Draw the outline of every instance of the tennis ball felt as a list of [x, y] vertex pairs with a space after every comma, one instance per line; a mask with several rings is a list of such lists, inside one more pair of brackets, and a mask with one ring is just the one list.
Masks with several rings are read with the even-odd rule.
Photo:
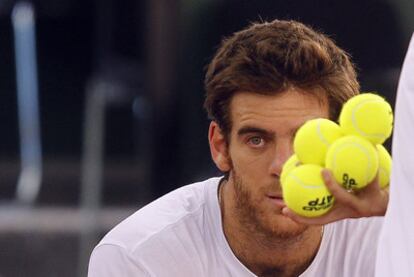
[[342, 136], [341, 128], [335, 122], [322, 118], [316, 118], [318, 119], [313, 119], [306, 122], [298, 129], [294, 139], [294, 151], [300, 161], [305, 164], [316, 164], [324, 166], [326, 153], [328, 148], [332, 143], [334, 141]]
[[293, 154], [287, 159], [282, 168], [282, 170], [280, 178], [281, 185], [283, 186], [284, 181], [289, 172], [293, 169], [300, 164], [299, 159], [298, 159], [296, 154]]
[[378, 172], [379, 176], [379, 184], [381, 188], [385, 188], [389, 185], [392, 163], [392, 159], [390, 155], [386, 149], [383, 145], [378, 144], [376, 147], [378, 152], [379, 162], [379, 168]]
[[339, 118], [339, 123], [344, 132], [349, 135], [357, 135], [365, 138], [375, 144], [381, 144], [390, 136], [392, 131], [393, 117], [392, 109], [389, 103], [384, 100], [381, 96], [370, 93], [365, 93], [353, 97], [346, 102], [343, 106]]
[[328, 150], [326, 157], [326, 168], [331, 170], [336, 181], [348, 190], [357, 190], [364, 187], [375, 178], [377, 173], [379, 164], [377, 151], [374, 146], [367, 140], [357, 136], [346, 136], [339, 139], [332, 144]]
[[282, 188], [283, 192], [283, 198], [287, 206], [296, 213], [302, 216], [309, 217], [316, 217], [324, 214], [330, 210], [334, 202], [334, 198], [326, 187], [321, 175], [322, 167], [318, 165], [310, 164], [304, 164], [292, 169], [286, 177], [285, 182]]

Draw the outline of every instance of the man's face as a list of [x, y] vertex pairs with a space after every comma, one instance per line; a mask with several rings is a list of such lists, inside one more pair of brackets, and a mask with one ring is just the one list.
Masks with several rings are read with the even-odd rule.
[[290, 237], [298, 235], [305, 230], [306, 226], [300, 225], [281, 214], [281, 210], [285, 206], [282, 197], [282, 190], [280, 184], [280, 176], [283, 164], [293, 153], [293, 139], [298, 128], [307, 120], [320, 117], [328, 118], [329, 114], [327, 102], [319, 100], [314, 96], [298, 92], [298, 90], [291, 89], [283, 93], [275, 96], [267, 96], [244, 92], [235, 95], [230, 104], [232, 127], [229, 138], [228, 155], [230, 166], [229, 184], [235, 201], [235, 213], [237, 220], [266, 234], [279, 237]]

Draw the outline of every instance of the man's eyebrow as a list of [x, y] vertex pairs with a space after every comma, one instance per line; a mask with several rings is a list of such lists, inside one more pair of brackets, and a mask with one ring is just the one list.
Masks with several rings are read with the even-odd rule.
[[239, 136], [251, 133], [256, 133], [269, 137], [273, 137], [274, 135], [274, 133], [273, 133], [261, 128], [248, 126], [246, 126], [241, 128], [240, 128], [237, 133]]

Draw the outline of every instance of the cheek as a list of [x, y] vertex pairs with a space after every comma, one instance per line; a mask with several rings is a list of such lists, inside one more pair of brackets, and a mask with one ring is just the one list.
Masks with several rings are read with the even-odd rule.
[[236, 190], [240, 196], [244, 196], [243, 200], [243, 205], [255, 212], [257, 217], [266, 216], [270, 208], [272, 211], [275, 207], [269, 207], [268, 202], [266, 201], [266, 196], [269, 191], [274, 190], [275, 182], [275, 178], [269, 174], [265, 166], [261, 166], [260, 161], [256, 161], [255, 166], [246, 166], [243, 160], [238, 159], [239, 162], [233, 161], [233, 168], [230, 177], [236, 185]]
[[230, 147], [230, 153], [229, 151], [230, 156], [234, 169], [240, 171], [241, 169], [243, 173], [245, 173], [253, 171], [266, 172], [268, 168], [272, 162], [272, 155], [271, 151], [266, 150], [262, 151], [258, 151], [253, 149], [249, 149], [246, 145], [242, 147], [233, 147], [235, 148]]
[[241, 172], [235, 169], [231, 177], [235, 188], [235, 192], [239, 201], [237, 202], [242, 202], [242, 206], [249, 207], [249, 209], [255, 207], [259, 206], [263, 201], [262, 197], [263, 197], [266, 187], [263, 182], [258, 181], [258, 178], [254, 178], [256, 177], [251, 175], [252, 171], [246, 172]]

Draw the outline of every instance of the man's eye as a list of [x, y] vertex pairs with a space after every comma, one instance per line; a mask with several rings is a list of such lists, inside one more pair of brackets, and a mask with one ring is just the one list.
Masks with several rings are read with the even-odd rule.
[[253, 146], [262, 146], [264, 142], [263, 138], [259, 137], [251, 137], [250, 139], [249, 137], [248, 143]]

